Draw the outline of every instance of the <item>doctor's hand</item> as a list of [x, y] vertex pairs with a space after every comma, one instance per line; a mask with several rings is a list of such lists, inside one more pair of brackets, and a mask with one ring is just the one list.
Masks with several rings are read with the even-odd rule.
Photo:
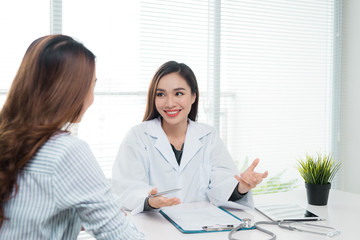
[[158, 208], [163, 207], [176, 205], [181, 203], [179, 198], [176, 197], [170, 198], [165, 197], [161, 195], [159, 196], [154, 197], [150, 197], [150, 195], [153, 195], [157, 193], [157, 188], [153, 188], [149, 193], [149, 195], [148, 202], [150, 206], [154, 208]]
[[235, 177], [239, 183], [238, 185], [238, 189], [239, 193], [244, 194], [246, 193], [255, 187], [260, 183], [262, 182], [262, 180], [268, 176], [268, 170], [263, 173], [258, 173], [254, 171], [255, 167], [259, 164], [259, 159], [255, 159], [251, 165], [242, 173], [239, 175], [241, 176], [235, 175]]

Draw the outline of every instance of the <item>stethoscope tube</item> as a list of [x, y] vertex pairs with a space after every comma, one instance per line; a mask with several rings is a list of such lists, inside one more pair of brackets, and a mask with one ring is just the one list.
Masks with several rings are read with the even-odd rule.
[[248, 229], [248, 230], [252, 229], [256, 229], [267, 234], [271, 236], [272, 237], [268, 239], [270, 240], [274, 240], [276, 239], [276, 235], [274, 233], [259, 226], [258, 225], [262, 224], [266, 224], [277, 225], [277, 222], [263, 221], [256, 222], [252, 228], [251, 225], [251, 219], [243, 219], [243, 221], [241, 224], [230, 231], [228, 236], [229, 240], [237, 240], [237, 239], [233, 237], [233, 234], [242, 229]]
[[264, 224], [269, 225], [278, 225], [280, 228], [285, 229], [292, 231], [296, 230], [302, 232], [312, 233], [314, 234], [325, 235], [329, 237], [332, 237], [337, 235], [340, 234], [340, 231], [332, 227], [317, 225], [308, 223], [304, 223], [300, 222], [302, 224], [306, 226], [308, 226], [320, 228], [324, 229], [333, 230], [332, 232], [325, 233], [307, 230], [300, 229], [296, 227], [292, 226], [292, 224], [299, 224], [299, 222], [289, 221], [261, 221], [255, 222], [253, 226], [251, 226], [251, 219], [243, 219], [243, 222], [238, 226], [234, 228], [230, 231], [228, 236], [229, 240], [237, 240], [237, 239], [233, 237], [233, 234], [242, 229], [247, 229], [248, 230], [252, 229], [256, 229], [271, 236], [272, 237], [268, 239], [270, 240], [274, 240], [276, 239], [276, 235], [274, 233], [259, 226]]
[[276, 225], [277, 223], [278, 222], [262, 221], [258, 221], [260, 222], [255, 222], [254, 225], [255, 229], [256, 229], [267, 234], [271, 236], [272, 237], [268, 240], [274, 240], [276, 239], [276, 235], [272, 232], [261, 227], [259, 225], [263, 224], [272, 225]]

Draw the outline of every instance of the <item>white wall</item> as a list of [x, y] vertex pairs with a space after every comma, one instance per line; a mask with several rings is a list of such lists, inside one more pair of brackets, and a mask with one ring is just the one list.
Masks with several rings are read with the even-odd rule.
[[340, 184], [340, 188], [346, 191], [360, 193], [360, 29], [359, 25], [360, 21], [360, 0], [343, 0], [343, 9], [342, 50], [342, 67], [341, 100], [340, 135], [339, 156], [343, 163], [341, 171]]

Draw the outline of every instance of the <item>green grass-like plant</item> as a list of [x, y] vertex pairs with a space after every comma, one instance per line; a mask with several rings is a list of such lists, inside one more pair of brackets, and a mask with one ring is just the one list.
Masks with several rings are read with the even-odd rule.
[[297, 168], [302, 177], [305, 181], [305, 183], [312, 184], [327, 184], [331, 182], [336, 174], [340, 167], [341, 163], [336, 163], [331, 154], [323, 154], [325, 155], [319, 154], [313, 156], [308, 154], [306, 154], [304, 159], [299, 159], [297, 163]]

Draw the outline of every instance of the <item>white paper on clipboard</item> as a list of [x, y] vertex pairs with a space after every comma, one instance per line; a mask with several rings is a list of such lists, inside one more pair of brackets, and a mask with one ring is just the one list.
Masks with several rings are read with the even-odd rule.
[[202, 231], [204, 226], [210, 227], [213, 226], [229, 226], [227, 225], [237, 226], [241, 223], [240, 219], [232, 215], [228, 212], [221, 209], [208, 202], [195, 202], [191, 203], [186, 203], [173, 206], [169, 207], [164, 207], [160, 209], [173, 221], [178, 225], [185, 231]]

